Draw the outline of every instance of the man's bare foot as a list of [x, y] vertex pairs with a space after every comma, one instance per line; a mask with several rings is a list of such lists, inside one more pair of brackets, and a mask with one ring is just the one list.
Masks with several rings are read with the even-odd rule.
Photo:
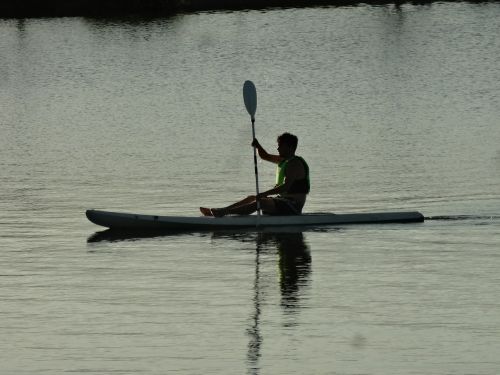
[[211, 211], [211, 212], [214, 217], [222, 217], [226, 215], [226, 213], [224, 209], [217, 208], [213, 208], [209, 210]]
[[199, 208], [201, 213], [205, 216], [213, 216], [212, 212], [211, 212], [210, 208], [201, 207]]

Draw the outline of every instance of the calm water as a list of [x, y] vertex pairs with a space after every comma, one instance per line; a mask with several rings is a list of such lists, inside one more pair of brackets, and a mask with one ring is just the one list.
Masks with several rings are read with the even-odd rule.
[[[319, 8], [195, 14], [155, 20], [98, 20], [80, 19], [0, 20], [0, 369], [4, 374], [163, 374], [169, 372], [183, 374], [497, 374], [500, 367], [500, 188], [500, 4], [452, 4], [424, 6]], [[311, 165], [313, 189], [305, 211], [328, 212], [417, 210], [434, 219], [421, 224], [337, 227], [291, 233], [198, 233], [145, 238], [100, 238], [83, 213], [88, 208], [163, 214], [197, 215], [199, 205], [218, 206], [254, 192], [250, 123], [240, 95], [244, 80], [252, 79], [258, 88], [257, 136], [269, 151], [275, 148], [275, 137], [285, 129], [300, 136], [299, 152]], [[261, 188], [271, 187], [274, 173], [271, 165], [260, 163]]]

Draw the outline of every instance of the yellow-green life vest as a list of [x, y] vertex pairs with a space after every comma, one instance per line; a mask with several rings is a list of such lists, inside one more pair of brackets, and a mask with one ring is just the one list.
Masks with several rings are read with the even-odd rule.
[[[295, 181], [293, 187], [292, 185], [287, 193], [305, 193], [305, 194], [309, 193], [310, 187], [310, 179], [309, 168], [307, 164], [303, 158], [299, 156], [292, 156], [291, 158], [283, 160], [278, 164], [276, 172], [276, 186], [281, 186], [284, 182], [286, 173], [286, 169], [290, 161], [296, 158], [300, 159], [304, 166], [306, 174], [305, 178], [301, 180]], [[297, 189], [301, 191], [293, 191]]]

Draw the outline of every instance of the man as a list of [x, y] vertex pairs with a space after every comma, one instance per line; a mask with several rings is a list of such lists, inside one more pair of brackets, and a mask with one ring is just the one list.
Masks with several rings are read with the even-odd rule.
[[[257, 201], [260, 201], [260, 206], [264, 214], [273, 215], [297, 215], [301, 214], [307, 195], [310, 191], [309, 168], [306, 162], [300, 157], [295, 155], [298, 141], [297, 137], [289, 133], [283, 133], [277, 138], [278, 148], [278, 155], [273, 155], [266, 152], [256, 139], [252, 142], [252, 146], [256, 147], [259, 155], [261, 159], [277, 164], [276, 183], [275, 187], [271, 189], [258, 194], [257, 196], [253, 195], [231, 205], [223, 208], [211, 208], [200, 207], [201, 213], [206, 216], [211, 216], [220, 217], [231, 214], [242, 215], [249, 215], [257, 210]], [[278, 196], [269, 197], [276, 194]]]

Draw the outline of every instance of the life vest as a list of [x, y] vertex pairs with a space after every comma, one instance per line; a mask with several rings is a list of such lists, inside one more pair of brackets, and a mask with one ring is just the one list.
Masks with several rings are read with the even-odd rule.
[[310, 181], [309, 168], [307, 164], [303, 158], [299, 156], [292, 156], [291, 158], [283, 160], [278, 164], [276, 172], [276, 185], [278, 186], [283, 184], [285, 179], [286, 171], [289, 162], [294, 159], [299, 159], [303, 164], [305, 170], [306, 176], [305, 178], [299, 180], [295, 180], [293, 184], [287, 192], [291, 194], [296, 193], [308, 194], [310, 190]]

